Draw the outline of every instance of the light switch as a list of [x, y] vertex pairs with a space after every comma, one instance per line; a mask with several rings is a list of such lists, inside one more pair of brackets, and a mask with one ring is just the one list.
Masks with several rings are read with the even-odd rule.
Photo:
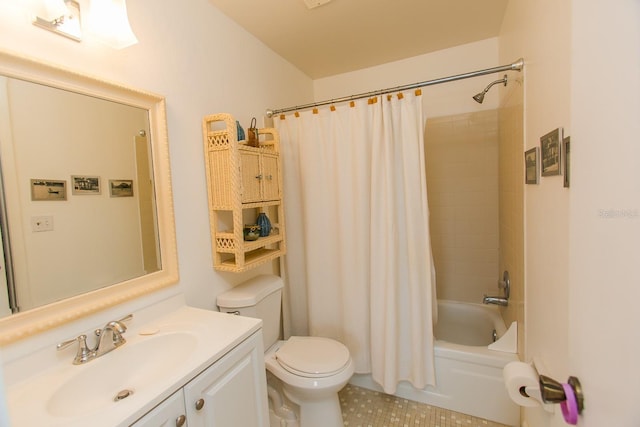
[[53, 216], [33, 216], [31, 220], [32, 231], [34, 232], [53, 231], [54, 228], [53, 223]]

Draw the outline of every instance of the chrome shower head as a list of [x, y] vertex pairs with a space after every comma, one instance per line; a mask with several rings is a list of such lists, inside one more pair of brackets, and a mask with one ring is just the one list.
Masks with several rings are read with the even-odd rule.
[[484, 97], [486, 92], [483, 91], [473, 96], [473, 99], [477, 102], [481, 104], [483, 103]]
[[504, 77], [491, 83], [481, 92], [473, 96], [473, 99], [477, 102], [481, 104], [482, 104], [486, 93], [489, 91], [492, 86], [499, 83], [503, 83], [506, 88], [507, 82], [507, 75], [504, 75]]

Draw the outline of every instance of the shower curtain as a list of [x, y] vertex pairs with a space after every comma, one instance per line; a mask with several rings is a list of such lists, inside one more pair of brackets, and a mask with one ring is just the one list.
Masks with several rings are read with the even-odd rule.
[[281, 116], [273, 121], [280, 134], [287, 229], [287, 255], [284, 262], [284, 274], [287, 284], [285, 295], [285, 335], [325, 336], [339, 340], [349, 348], [357, 373], [371, 373], [374, 380], [388, 393], [394, 393], [399, 382], [405, 380], [420, 389], [435, 383], [432, 328], [435, 298], [435, 282], [428, 226], [426, 181], [424, 165], [423, 126], [421, 96], [417, 93], [406, 96], [400, 94], [356, 101], [339, 106]]

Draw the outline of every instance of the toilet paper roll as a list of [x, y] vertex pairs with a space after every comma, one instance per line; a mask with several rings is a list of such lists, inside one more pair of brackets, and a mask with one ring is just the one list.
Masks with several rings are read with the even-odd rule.
[[531, 407], [540, 405], [540, 401], [536, 400], [532, 395], [539, 394], [539, 387], [538, 374], [532, 366], [523, 362], [509, 362], [503, 369], [503, 375], [506, 388], [511, 399], [518, 405], [526, 407]]

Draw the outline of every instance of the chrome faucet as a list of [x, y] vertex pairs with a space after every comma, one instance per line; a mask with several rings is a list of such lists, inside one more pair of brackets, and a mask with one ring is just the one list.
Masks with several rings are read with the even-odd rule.
[[133, 316], [131, 314], [119, 320], [109, 322], [101, 329], [95, 330], [96, 339], [96, 343], [93, 348], [89, 348], [87, 344], [87, 336], [83, 334], [75, 338], [58, 344], [57, 351], [66, 348], [77, 341], [78, 349], [72, 364], [83, 364], [101, 356], [121, 346], [127, 342], [122, 335], [127, 329], [124, 322], [131, 320]]
[[504, 271], [503, 276], [503, 280], [498, 282], [498, 288], [504, 290], [504, 296], [488, 296], [485, 294], [483, 298], [483, 304], [492, 304], [502, 306], [508, 306], [508, 301], [510, 294], [510, 277], [508, 271]]
[[490, 296], [484, 295], [483, 300], [483, 304], [492, 304], [502, 306], [508, 306], [508, 301], [506, 298], [502, 297], [494, 296]]
[[124, 323], [125, 319], [109, 322], [104, 328], [95, 330], [95, 334], [97, 338], [97, 342], [94, 351], [96, 353], [94, 357], [98, 357], [107, 353], [117, 348], [126, 343], [125, 339], [122, 335], [127, 329]]

